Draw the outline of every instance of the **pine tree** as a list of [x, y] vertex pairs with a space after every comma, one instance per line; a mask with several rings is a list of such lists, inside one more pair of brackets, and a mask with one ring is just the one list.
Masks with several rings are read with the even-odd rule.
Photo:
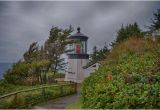
[[24, 60], [26, 63], [30, 63], [37, 58], [38, 51], [38, 47], [37, 42], [33, 42], [29, 47], [29, 49], [23, 54]]
[[66, 63], [64, 62], [64, 58], [61, 58], [61, 55], [65, 53], [66, 49], [66, 46], [71, 42], [67, 40], [69, 38], [67, 38], [73, 30], [73, 29], [70, 25], [70, 27], [66, 29], [62, 29], [57, 27], [52, 27], [50, 31], [49, 37], [45, 43], [45, 47], [44, 49], [46, 50], [44, 50], [48, 59], [49, 59], [50, 63], [50, 68], [51, 66], [55, 74], [57, 71], [57, 70], [61, 69], [62, 71], [65, 67]]
[[160, 9], [156, 9], [158, 10], [154, 13], [153, 12], [153, 17], [151, 26], [149, 28], [152, 33], [154, 31], [160, 29]]
[[97, 60], [97, 53], [98, 51], [96, 46], [94, 46], [93, 49], [93, 54], [91, 56], [91, 61], [93, 62]]
[[96, 46], [93, 47], [93, 55], [92, 53], [91, 58], [90, 62], [94, 62], [101, 61], [106, 58], [107, 54], [109, 51], [108, 46], [107, 48], [106, 42], [104, 46], [102, 49], [99, 50], [98, 51]]
[[142, 33], [139, 27], [136, 22], [134, 24], [130, 24], [125, 27], [122, 25], [121, 28], [117, 33], [117, 37], [115, 42], [117, 43], [122, 41], [131, 37], [142, 37]]

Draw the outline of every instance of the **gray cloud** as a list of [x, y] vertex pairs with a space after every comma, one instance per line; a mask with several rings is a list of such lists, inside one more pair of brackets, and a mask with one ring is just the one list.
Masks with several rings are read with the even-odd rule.
[[0, 62], [14, 62], [21, 58], [23, 54], [31, 43], [34, 41], [38, 41], [40, 45], [44, 43], [48, 36], [50, 29], [52, 25], [57, 26], [64, 28], [68, 27], [71, 23], [75, 29], [79, 25], [82, 29], [82, 33], [86, 34], [89, 38], [88, 42], [89, 44], [88, 51], [91, 52], [93, 45], [97, 45], [99, 48], [103, 46], [105, 42], [108, 44], [113, 41], [116, 37], [116, 33], [122, 24], [127, 25], [125, 24], [137, 22], [143, 30], [145, 24], [149, 24], [153, 11], [160, 7], [160, 2], [150, 2], [152, 1], [144, 2], [145, 1], [137, 2], [130, 2], [122, 1], [124, 2], [116, 1], [113, 2], [109, 1], [100, 1], [102, 2], [94, 1], [83, 1], [75, 2], [77, 1], [69, 2], [64, 2], [52, 1], [48, 2], [42, 1], [33, 1], [35, 2], [29, 1], [18, 2], [14, 1], [6, 2], [1, 1], [0, 4]]

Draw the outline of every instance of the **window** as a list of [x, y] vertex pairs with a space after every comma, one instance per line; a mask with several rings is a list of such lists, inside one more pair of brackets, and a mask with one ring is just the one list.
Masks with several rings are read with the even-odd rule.
[[69, 44], [69, 48], [68, 46], [69, 50], [69, 53], [74, 53], [74, 44]]
[[86, 53], [86, 41], [81, 41], [81, 53]]

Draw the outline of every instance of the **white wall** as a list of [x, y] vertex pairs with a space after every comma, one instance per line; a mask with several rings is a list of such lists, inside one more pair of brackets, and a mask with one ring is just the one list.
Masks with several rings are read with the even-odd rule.
[[68, 59], [69, 66], [68, 67], [65, 77], [65, 81], [73, 81], [79, 83], [80, 83], [84, 80], [85, 76], [85, 72], [83, 68], [83, 66], [84, 66], [88, 63], [88, 59]]

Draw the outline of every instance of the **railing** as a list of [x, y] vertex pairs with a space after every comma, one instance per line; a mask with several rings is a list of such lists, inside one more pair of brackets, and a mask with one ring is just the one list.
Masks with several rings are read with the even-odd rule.
[[45, 86], [44, 86], [36, 88], [26, 90], [22, 90], [14, 92], [1, 96], [0, 97], [0, 109], [4, 108], [8, 109], [23, 108], [29, 108], [38, 103], [48, 101], [48, 100], [60, 97], [68, 95], [73, 94], [77, 92], [77, 84], [72, 82], [69, 83], [57, 85]]

